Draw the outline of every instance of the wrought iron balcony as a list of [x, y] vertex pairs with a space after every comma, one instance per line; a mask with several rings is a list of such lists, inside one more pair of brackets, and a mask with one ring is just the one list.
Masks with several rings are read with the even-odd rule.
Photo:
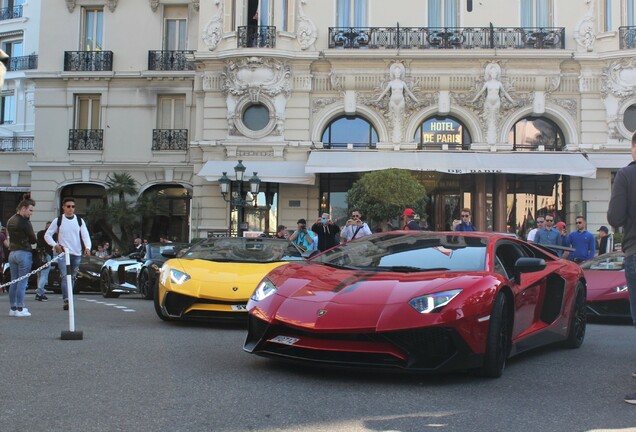
[[69, 129], [69, 146], [68, 150], [103, 150], [103, 129]]
[[632, 49], [636, 48], [636, 26], [619, 26], [620, 49]]
[[153, 129], [152, 150], [155, 151], [178, 150], [183, 151], [188, 149], [188, 129]]
[[276, 40], [276, 26], [238, 26], [237, 48], [244, 48], [257, 47], [262, 48], [275, 48]]
[[32, 70], [37, 69], [38, 65], [38, 55], [32, 54], [34, 55], [15, 57], [11, 57], [9, 60], [8, 70], [13, 71]]
[[177, 71], [194, 70], [193, 64], [186, 60], [186, 54], [191, 54], [194, 52], [192, 51], [161, 50], [148, 51], [148, 70], [159, 71]]
[[64, 57], [64, 71], [112, 71], [113, 63], [113, 51], [66, 51]]
[[18, 137], [15, 136], [11, 137], [0, 137], [0, 152], [23, 152], [32, 151], [33, 147], [34, 137]]
[[21, 18], [23, 13], [23, 7], [24, 6], [20, 5], [19, 6], [9, 7], [0, 9], [0, 21], [2, 20], [6, 20], [18, 18]]
[[565, 49], [565, 28], [519, 28], [497, 27], [446, 27], [442, 28], [416, 27], [397, 27], [329, 27], [329, 48], [362, 49], [362, 48], [373, 49], [383, 48], [388, 49], [526, 49]]

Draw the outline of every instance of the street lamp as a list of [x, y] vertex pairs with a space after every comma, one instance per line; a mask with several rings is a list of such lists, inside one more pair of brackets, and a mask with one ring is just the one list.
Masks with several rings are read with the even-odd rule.
[[228, 200], [228, 194], [230, 194], [230, 188], [232, 180], [227, 176], [227, 172], [223, 172], [222, 177], [218, 179], [220, 191], [225, 201], [230, 202], [233, 207], [244, 207], [251, 201], [255, 200], [259, 192], [261, 180], [257, 175], [257, 172], [253, 172], [253, 176], [249, 179], [250, 191], [253, 198], [249, 201], [243, 198], [242, 194], [244, 177], [246, 167], [242, 164], [242, 160], [239, 160], [237, 165], [234, 168], [236, 181], [239, 183], [238, 188], [238, 193], [236, 197], [230, 196]]

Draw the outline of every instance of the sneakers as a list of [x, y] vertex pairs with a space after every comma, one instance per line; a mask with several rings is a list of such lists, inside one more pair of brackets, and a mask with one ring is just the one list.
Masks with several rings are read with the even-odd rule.
[[636, 405], [636, 393], [633, 393], [626, 395], [624, 400], [627, 403]]
[[[14, 316], [19, 317], [27, 317], [32, 315], [26, 307], [21, 310], [16, 310]], [[636, 401], [633, 402], [636, 403]]]
[[41, 295], [36, 294], [35, 296], [35, 300], [38, 301], [44, 302], [48, 301], [48, 297], [45, 295], [39, 296]]
[[65, 300], [63, 306], [63, 310], [67, 310], [69, 309], [69, 305], [68, 300]]
[[9, 316], [16, 316], [17, 310], [10, 309]]

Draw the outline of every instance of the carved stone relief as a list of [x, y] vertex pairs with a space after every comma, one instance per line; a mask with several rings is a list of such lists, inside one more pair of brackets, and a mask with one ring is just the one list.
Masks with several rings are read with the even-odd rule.
[[216, 12], [208, 23], [203, 30], [202, 41], [207, 45], [209, 50], [212, 51], [217, 47], [220, 42], [222, 38], [223, 32], [223, 3], [219, 0], [215, 0], [215, 4], [217, 5], [217, 10]]
[[306, 0], [301, 0], [299, 6], [299, 10], [298, 15], [296, 32], [298, 41], [302, 50], [305, 50], [311, 47], [315, 42], [318, 36], [318, 30], [314, 22], [308, 18], [305, 14], [303, 9], [303, 5], [306, 4]]
[[604, 99], [610, 94], [620, 98], [625, 98], [633, 96], [636, 90], [636, 58], [632, 57], [613, 62], [601, 73], [602, 79], [601, 94]]
[[595, 18], [593, 12], [594, 3], [593, 0], [583, 0], [587, 5], [587, 10], [583, 19], [577, 24], [576, 29], [573, 34], [575, 40], [577, 44], [589, 52], [593, 51], [596, 37], [595, 26]]
[[66, 3], [68, 11], [72, 13], [73, 12], [76, 5], [76, 1], [74, 0], [66, 0]]
[[156, 11], [159, 5], [159, 0], [150, 0], [150, 6], [153, 12], [157, 12]]
[[[276, 59], [256, 57], [251, 57], [227, 61], [221, 77], [221, 90], [226, 97], [228, 132], [231, 136], [236, 133], [237, 129], [244, 135], [256, 138], [269, 134], [275, 128], [276, 134], [283, 135], [284, 128], [286, 104], [291, 92], [291, 70], [288, 64]], [[255, 103], [261, 103], [271, 110], [270, 115], [274, 120], [272, 127], [268, 127], [260, 133], [253, 133], [243, 127], [241, 117], [243, 108]]]
[[326, 97], [322, 98], [312, 99], [312, 113], [314, 114], [328, 106], [333, 104], [341, 100], [341, 98], [339, 97]]

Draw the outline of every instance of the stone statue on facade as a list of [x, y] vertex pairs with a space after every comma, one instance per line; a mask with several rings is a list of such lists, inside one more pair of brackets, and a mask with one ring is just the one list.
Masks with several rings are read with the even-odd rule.
[[499, 80], [501, 73], [501, 69], [498, 63], [489, 63], [485, 68], [485, 81], [482, 87], [472, 101], [474, 103], [486, 92], [485, 100], [483, 105], [482, 116], [486, 126], [486, 138], [488, 144], [496, 144], [501, 103], [502, 96], [512, 103], [515, 103], [505, 89], [503, 83]]
[[314, 44], [316, 40], [318, 35], [318, 31], [316, 26], [305, 14], [303, 9], [303, 5], [306, 4], [306, 0], [301, 0], [299, 4], [298, 16], [297, 21], [297, 28], [296, 32], [298, 41], [302, 50], [305, 50], [309, 48]]
[[391, 122], [392, 132], [392, 143], [399, 143], [403, 141], [403, 135], [406, 101], [407, 96], [417, 103], [419, 101], [411, 91], [403, 78], [405, 74], [405, 69], [403, 63], [393, 63], [390, 67], [390, 80], [383, 91], [375, 102], [379, 102], [386, 94], [390, 92], [389, 107], [389, 118]]
[[209, 22], [203, 30], [202, 40], [207, 46], [210, 51], [214, 51], [222, 39], [223, 33], [223, 3], [219, 0], [215, 0], [215, 4], [217, 5], [217, 10]]

